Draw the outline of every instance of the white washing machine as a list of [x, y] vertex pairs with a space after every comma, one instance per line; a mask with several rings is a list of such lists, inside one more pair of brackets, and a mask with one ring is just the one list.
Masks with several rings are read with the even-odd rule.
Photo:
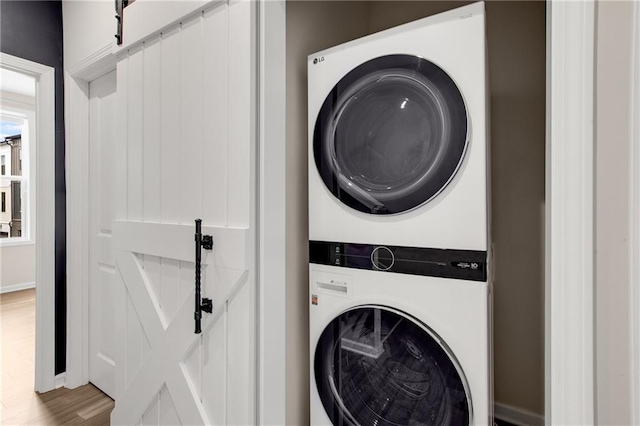
[[309, 191], [309, 232], [311, 241], [340, 241], [401, 246], [487, 250], [487, 105], [484, 4], [479, 2], [375, 34], [308, 56]]
[[488, 425], [492, 419], [490, 290], [488, 265], [487, 104], [484, 3], [476, 3], [341, 45], [309, 56], [309, 176], [311, 425]]
[[310, 390], [310, 425], [363, 426], [434, 425], [491, 425], [492, 406], [488, 293], [486, 284], [471, 281], [352, 269], [323, 265], [311, 265], [310, 350]]

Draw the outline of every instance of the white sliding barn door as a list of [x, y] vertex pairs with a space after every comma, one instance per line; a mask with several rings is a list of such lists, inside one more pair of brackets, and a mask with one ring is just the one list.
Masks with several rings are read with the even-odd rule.
[[90, 210], [89, 221], [90, 243], [89, 252], [89, 381], [113, 398], [115, 394], [115, 354], [118, 346], [115, 331], [117, 283], [117, 276], [112, 246], [112, 223], [115, 216], [115, 146], [117, 138], [117, 129], [113, 124], [116, 120], [117, 113], [116, 98], [116, 72], [113, 71], [89, 83], [89, 118], [90, 128], [89, 159]]
[[[253, 7], [248, 1], [214, 5], [119, 53], [117, 69], [120, 137], [116, 149], [117, 197], [113, 239], [120, 289], [117, 315], [120, 350], [117, 360], [116, 403], [112, 416], [112, 424], [254, 425], [256, 406], [256, 300], [254, 270], [254, 165], [255, 158], [252, 105], [253, 51], [251, 31]], [[194, 221], [197, 217], [203, 219], [203, 234], [213, 235], [213, 251], [203, 250], [202, 296], [213, 299], [213, 314], [203, 313], [202, 334], [194, 335]]]

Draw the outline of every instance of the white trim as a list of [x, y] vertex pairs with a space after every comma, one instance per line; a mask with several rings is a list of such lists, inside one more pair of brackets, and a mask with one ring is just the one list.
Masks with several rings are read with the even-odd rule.
[[286, 424], [286, 338], [286, 322], [284, 304], [286, 298], [285, 263], [285, 220], [286, 152], [285, 148], [286, 136], [285, 79], [286, 61], [286, 6], [283, 0], [260, 0], [258, 4], [259, 34], [259, 150], [259, 210], [258, 214], [259, 250], [259, 323], [258, 408], [258, 424]]
[[18, 109], [30, 111], [34, 111], [36, 106], [35, 101], [35, 97], [28, 96], [6, 91], [0, 91], [0, 100], [3, 106], [7, 106]]
[[54, 68], [3, 53], [0, 53], [0, 64], [3, 68], [30, 75], [36, 78], [36, 128], [37, 138], [36, 167], [38, 171], [36, 178], [36, 203], [32, 206], [36, 212], [36, 283], [38, 281], [36, 303], [36, 328], [35, 391], [45, 392], [54, 388], [55, 372], [55, 340], [55, 307], [54, 303], [55, 285], [55, 172], [55, 75]]
[[640, 257], [640, 5], [636, 2], [634, 6], [632, 34], [632, 42], [630, 84], [630, 147], [629, 200], [630, 216], [629, 231], [629, 246], [630, 272], [629, 276], [630, 296], [630, 315], [629, 319], [630, 331], [630, 386], [631, 424], [640, 424], [640, 262], [637, 261]]
[[594, 1], [579, 2], [547, 2], [547, 8], [551, 9], [549, 78], [550, 96], [547, 102], [548, 136], [546, 145], [547, 157], [547, 214], [546, 229], [547, 267], [546, 280], [547, 328], [546, 343], [549, 349], [546, 365], [547, 394], [546, 420], [548, 424], [595, 424], [594, 295], [594, 86], [595, 10]]
[[32, 239], [24, 237], [15, 237], [13, 238], [2, 239], [0, 243], [0, 248], [5, 248], [10, 247], [21, 246], [34, 245], [35, 241]]
[[36, 201], [33, 207], [36, 213], [35, 227], [36, 249], [36, 307], [36, 391], [43, 392], [53, 389], [55, 371], [55, 361], [54, 357], [55, 339], [55, 188], [55, 77], [53, 67], [46, 67], [47, 71], [41, 72], [36, 88], [36, 122], [37, 129], [36, 172]]
[[65, 72], [65, 107], [66, 183], [67, 205], [66, 213], [67, 223], [75, 225], [67, 227], [67, 346], [66, 353], [67, 387], [73, 388], [86, 384], [88, 380], [88, 262], [88, 212], [89, 208], [88, 193], [88, 164], [89, 116], [88, 83], [74, 78]]
[[67, 223], [74, 226], [67, 226], [67, 317], [66, 386], [73, 389], [89, 382], [89, 256], [89, 149], [88, 145], [89, 135], [89, 81], [99, 77], [114, 69], [116, 65], [116, 61], [111, 44], [101, 48], [65, 72], [66, 187], [67, 203]]
[[24, 283], [15, 284], [11, 285], [7, 285], [0, 287], [0, 294], [2, 294], [19, 291], [33, 288], [37, 287], [35, 282], [26, 282]]
[[0, 96], [0, 119], [6, 122], [10, 122], [14, 124], [19, 124], [24, 127], [24, 124], [27, 120], [26, 113], [21, 113], [16, 111], [35, 111], [35, 105], [25, 108], [14, 106], [8, 105], [11, 101], [7, 102], [5, 99]]
[[66, 69], [66, 72], [71, 76], [76, 79], [87, 81], [92, 81], [104, 75], [104, 70], [108, 71], [113, 68], [113, 44], [109, 43], [91, 54], [74, 65]]
[[541, 426], [545, 424], [544, 420], [544, 416], [538, 414], [521, 408], [496, 402], [494, 405], [494, 412], [495, 418], [505, 421], [518, 426]]
[[66, 373], [61, 373], [55, 376], [54, 386], [56, 390], [57, 389], [65, 386], [66, 384]]
[[[551, 352], [551, 318], [550, 285], [551, 283], [549, 266], [551, 258], [550, 242], [547, 237], [550, 233], [550, 203], [545, 201], [544, 210], [544, 262], [545, 267], [544, 276], [545, 281], [544, 286], [545, 301], [544, 302], [544, 336], [545, 340], [544, 357], [545, 374], [544, 387], [544, 402], [545, 420], [547, 424], [551, 415], [551, 382], [550, 378]], [[549, 194], [551, 186], [550, 180], [549, 167], [551, 163], [551, 157], [548, 148], [551, 138], [550, 126], [551, 120], [551, 62], [552, 58], [551, 49], [551, 23], [552, 19], [551, 14], [550, 0], [547, 0], [546, 9], [546, 72], [545, 133], [545, 195]]]

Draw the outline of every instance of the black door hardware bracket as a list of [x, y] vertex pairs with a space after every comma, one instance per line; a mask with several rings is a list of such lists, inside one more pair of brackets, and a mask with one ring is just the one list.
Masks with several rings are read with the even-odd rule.
[[201, 244], [203, 249], [208, 250], [212, 250], [213, 248], [213, 239], [211, 235], [202, 235], [201, 240]]
[[202, 331], [201, 327], [202, 311], [209, 313], [212, 313], [213, 307], [212, 300], [208, 298], [202, 298], [201, 291], [201, 265], [202, 249], [209, 250], [213, 250], [213, 237], [210, 235], [202, 235], [202, 219], [196, 219], [195, 222], [195, 310], [194, 314], [195, 324], [195, 334], [200, 334]]
[[128, 4], [130, 0], [115, 0], [115, 5], [116, 13], [115, 18], [117, 21], [117, 28], [115, 36], [117, 43], [117, 45], [121, 45], [123, 41], [123, 15], [124, 9]]

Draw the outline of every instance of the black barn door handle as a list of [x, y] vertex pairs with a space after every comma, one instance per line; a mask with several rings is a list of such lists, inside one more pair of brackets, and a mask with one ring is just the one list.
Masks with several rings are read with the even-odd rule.
[[208, 298], [202, 298], [201, 293], [201, 266], [202, 248], [208, 250], [212, 250], [213, 246], [213, 239], [211, 235], [202, 235], [202, 219], [196, 219], [195, 222], [195, 311], [194, 315], [195, 323], [195, 334], [199, 334], [202, 332], [201, 325], [202, 311], [209, 313], [212, 313], [212, 300]]

